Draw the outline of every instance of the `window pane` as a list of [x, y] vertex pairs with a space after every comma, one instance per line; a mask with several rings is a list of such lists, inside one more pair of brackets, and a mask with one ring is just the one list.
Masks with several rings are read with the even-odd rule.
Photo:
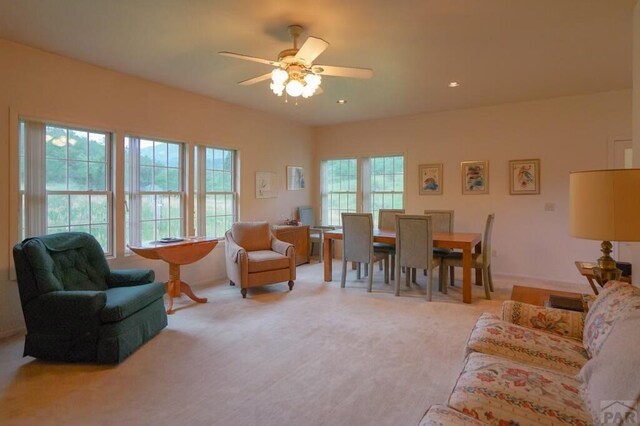
[[141, 166], [140, 169], [140, 177], [139, 175], [140, 183], [140, 191], [153, 191], [153, 167]]
[[167, 170], [167, 190], [170, 191], [179, 191], [180, 189], [180, 183], [179, 170], [177, 169], [171, 168]]
[[167, 169], [165, 168], [154, 167], [154, 191], [160, 191], [164, 192], [168, 190], [167, 185]]
[[82, 225], [90, 223], [90, 201], [88, 195], [70, 195], [70, 225]]
[[157, 195], [156, 198], [156, 219], [167, 219], [170, 217], [169, 212], [169, 197], [164, 195]]
[[141, 220], [151, 220], [155, 219], [155, 195], [141, 195]]
[[156, 166], [165, 167], [167, 166], [167, 144], [163, 142], [155, 142], [154, 147], [154, 159], [155, 159], [154, 163]]
[[69, 149], [68, 151], [69, 159], [80, 160], [88, 160], [88, 138], [87, 140], [88, 133], [83, 131], [70, 130], [68, 135]]
[[67, 190], [67, 169], [65, 160], [58, 160], [46, 159], [46, 190]]
[[92, 225], [89, 232], [93, 235], [100, 244], [105, 252], [108, 248], [108, 228], [106, 224], [102, 225]]
[[153, 152], [154, 148], [153, 141], [142, 139], [140, 141], [140, 165], [153, 165], [154, 154]]
[[89, 133], [89, 160], [95, 162], [106, 162], [106, 143], [107, 137], [105, 134], [93, 133]]
[[151, 241], [156, 239], [155, 230], [155, 222], [150, 221], [148, 222], [142, 222], [141, 227], [141, 241], [144, 242]]
[[95, 163], [91, 162], [93, 163], [88, 163], [89, 171], [89, 185], [88, 189], [96, 191], [105, 191], [107, 178], [106, 177], [106, 163]]
[[67, 159], [67, 130], [59, 127], [47, 126], [46, 129], [45, 142], [46, 158], [58, 158]]
[[106, 195], [92, 195], [90, 200], [91, 204], [91, 223], [107, 223], [108, 219], [108, 201]]
[[47, 223], [48, 227], [62, 226], [62, 225], [66, 226], [69, 222], [69, 199], [67, 195], [47, 195]]
[[68, 188], [70, 190], [88, 190], [88, 162], [69, 161], [69, 167], [68, 171], [69, 175]]
[[178, 168], [180, 164], [180, 146], [176, 144], [168, 144], [168, 166], [171, 167]]
[[182, 203], [182, 201], [181, 203], [182, 197], [178, 195], [172, 195], [168, 197], [170, 205], [169, 212], [169, 217], [172, 218], [178, 218], [182, 217], [181, 207]]

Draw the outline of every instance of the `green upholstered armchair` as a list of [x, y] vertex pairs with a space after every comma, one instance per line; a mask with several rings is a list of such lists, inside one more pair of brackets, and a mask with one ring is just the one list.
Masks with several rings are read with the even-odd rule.
[[14, 247], [13, 252], [22, 307], [27, 329], [25, 342], [24, 355], [47, 360], [82, 362], [119, 363], [168, 325], [163, 299], [165, 284], [153, 282], [155, 276], [154, 271], [137, 269], [110, 271], [101, 247], [94, 237], [86, 233], [72, 232], [48, 235], [26, 239]]

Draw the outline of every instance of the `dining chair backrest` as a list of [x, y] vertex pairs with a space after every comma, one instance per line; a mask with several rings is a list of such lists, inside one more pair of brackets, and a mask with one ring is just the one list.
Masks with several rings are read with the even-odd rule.
[[316, 225], [314, 211], [312, 207], [304, 206], [306, 207], [298, 207], [298, 215], [301, 225], [307, 225], [312, 227]]
[[424, 210], [424, 214], [431, 216], [432, 220], [433, 232], [446, 232], [450, 233], [454, 232], [454, 210]]
[[495, 216], [493, 213], [488, 215], [485, 228], [482, 245], [482, 252], [483, 260], [485, 264], [489, 265], [492, 257], [491, 254], [491, 243], [492, 233]]
[[431, 270], [431, 266], [433, 257], [433, 240], [432, 217], [424, 215], [396, 215], [396, 251], [398, 258], [398, 262], [397, 267], [403, 267], [425, 269]]
[[406, 210], [402, 209], [380, 209], [378, 216], [378, 229], [388, 231], [396, 231], [396, 216], [399, 214], [404, 214]]
[[343, 256], [346, 261], [370, 263], [373, 255], [373, 225], [372, 214], [368, 213], [342, 213], [343, 237]]

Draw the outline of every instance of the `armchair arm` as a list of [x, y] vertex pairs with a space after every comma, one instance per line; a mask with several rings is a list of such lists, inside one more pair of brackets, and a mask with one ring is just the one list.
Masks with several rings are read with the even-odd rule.
[[134, 286], [153, 282], [155, 278], [155, 274], [153, 270], [149, 269], [123, 269], [121, 270], [112, 270], [107, 278], [107, 284], [109, 288], [118, 287], [123, 287]]
[[106, 303], [106, 294], [101, 291], [53, 291], [39, 296], [29, 301], [23, 308], [25, 320], [28, 330], [40, 332], [50, 332], [54, 334], [77, 334], [100, 324], [99, 315]]
[[241, 253], [246, 253], [246, 250], [242, 247], [238, 245], [228, 232], [226, 236], [225, 243], [225, 248], [226, 254], [228, 259], [232, 260], [234, 263], [238, 263], [239, 258]]
[[502, 306], [502, 319], [508, 322], [530, 328], [537, 329], [562, 336], [582, 340], [584, 325], [584, 313], [560, 309], [542, 307], [514, 301], [505, 301]]
[[288, 257], [292, 257], [295, 253], [295, 249], [294, 245], [280, 240], [272, 236], [271, 243], [271, 250], [279, 253]]

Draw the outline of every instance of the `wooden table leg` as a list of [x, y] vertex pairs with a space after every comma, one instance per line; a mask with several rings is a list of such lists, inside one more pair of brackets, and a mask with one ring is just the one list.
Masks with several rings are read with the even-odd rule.
[[180, 279], [180, 265], [169, 263], [169, 272], [170, 278], [167, 283], [168, 305], [167, 314], [171, 314], [174, 313], [173, 308], [173, 297], [179, 297], [183, 293], [189, 297], [192, 300], [198, 303], [205, 303], [209, 300], [206, 298], [201, 298], [196, 296], [189, 285]]
[[595, 295], [597, 296], [599, 293], [592, 276], [586, 275], [588, 276], [586, 276], [591, 287]]
[[[475, 272], [475, 283], [478, 287], [483, 285], [482, 278], [483, 274], [482, 273], [482, 269], [476, 267]], [[479, 255], [480, 255], [482, 251], [482, 246], [480, 241], [475, 247], [475, 253]]]
[[471, 248], [469, 247], [463, 249], [463, 303], [471, 303], [472, 299], [471, 284], [471, 275], [472, 257]]
[[331, 255], [333, 242], [333, 239], [327, 238], [326, 239], [326, 235], [324, 241], [323, 247], [324, 245], [324, 282], [332, 282], [332, 259]]

